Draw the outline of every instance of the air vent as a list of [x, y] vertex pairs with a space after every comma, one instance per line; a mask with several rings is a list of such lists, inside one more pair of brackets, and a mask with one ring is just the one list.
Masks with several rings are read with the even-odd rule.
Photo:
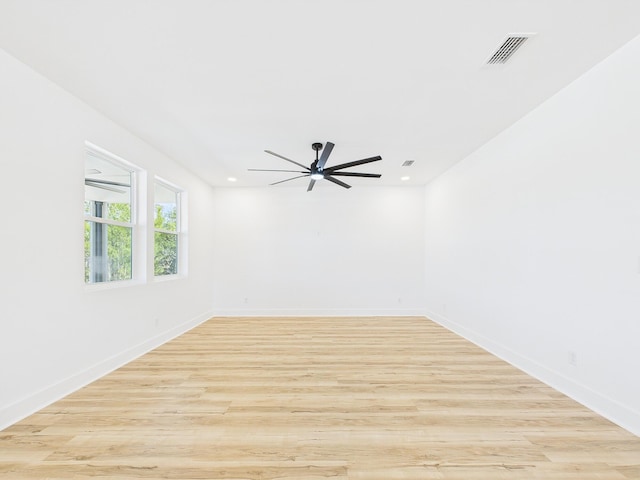
[[414, 161], [415, 160], [406, 160], [408, 161], [404, 161], [402, 165], [404, 167], [408, 167], [413, 165]]
[[510, 34], [504, 41], [500, 47], [493, 53], [486, 63], [490, 65], [505, 64], [512, 56], [532, 34]]

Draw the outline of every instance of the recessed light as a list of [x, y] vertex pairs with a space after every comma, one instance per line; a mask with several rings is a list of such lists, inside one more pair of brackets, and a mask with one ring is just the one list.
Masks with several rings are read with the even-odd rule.
[[237, 178], [233, 177], [229, 177], [226, 179], [230, 182], [236, 182], [237, 180]]
[[403, 181], [407, 181], [410, 180], [410, 177], [408, 176], [404, 176], [400, 178], [402, 182]]

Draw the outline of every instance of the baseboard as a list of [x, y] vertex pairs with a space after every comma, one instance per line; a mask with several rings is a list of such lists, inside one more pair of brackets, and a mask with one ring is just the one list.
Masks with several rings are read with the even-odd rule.
[[47, 387], [19, 401], [0, 409], [0, 431], [94, 381], [154, 349], [193, 328], [214, 316], [211, 312], [206, 312], [185, 322], [159, 334], [137, 345], [110, 357], [88, 368], [61, 381]]
[[569, 397], [635, 435], [640, 437], [640, 412], [611, 398], [601, 394], [582, 384], [527, 357], [520, 355], [507, 347], [438, 314], [426, 311], [426, 316], [430, 319], [473, 343]]
[[278, 316], [287, 317], [352, 317], [377, 316], [381, 317], [386, 316], [425, 316], [424, 309], [415, 308], [397, 309], [307, 309], [248, 309], [250, 308], [228, 309], [223, 308], [215, 310], [215, 316], [234, 317], [274, 317]]

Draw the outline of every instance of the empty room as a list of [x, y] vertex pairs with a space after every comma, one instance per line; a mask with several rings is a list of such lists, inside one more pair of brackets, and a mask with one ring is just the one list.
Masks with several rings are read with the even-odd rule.
[[0, 294], [0, 479], [440, 479], [638, 480], [640, 473], [640, 2], [633, 0], [0, 0], [0, 173], [2, 276]]

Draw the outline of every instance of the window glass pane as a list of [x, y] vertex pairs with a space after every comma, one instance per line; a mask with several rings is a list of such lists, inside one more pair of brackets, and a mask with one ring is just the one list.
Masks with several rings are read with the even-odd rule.
[[155, 276], [177, 274], [178, 272], [177, 266], [178, 266], [178, 234], [155, 232], [154, 245], [155, 254], [154, 267], [154, 272]]
[[97, 222], [85, 221], [84, 239], [85, 243], [85, 283], [98, 283], [108, 281], [127, 280], [132, 278], [132, 228], [112, 225]]
[[132, 172], [122, 167], [96, 156], [89, 152], [85, 164], [85, 215], [125, 222], [131, 222], [131, 194]]
[[154, 197], [154, 227], [158, 229], [176, 232], [178, 228], [177, 223], [177, 193], [164, 185], [156, 182], [155, 184]]
[[95, 222], [89, 222], [85, 221], [84, 230], [84, 265], [85, 279], [85, 283], [89, 283], [90, 281], [91, 252], [91, 242], [90, 244], [91, 236], [91, 225]]

